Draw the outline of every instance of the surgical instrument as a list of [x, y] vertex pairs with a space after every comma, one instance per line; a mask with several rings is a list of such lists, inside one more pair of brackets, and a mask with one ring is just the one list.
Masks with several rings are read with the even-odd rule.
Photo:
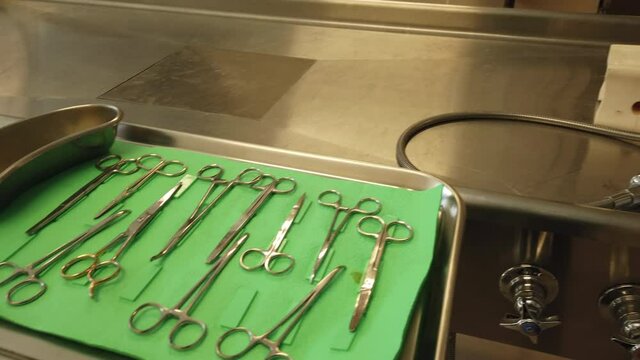
[[[338, 266], [322, 279], [310, 293], [283, 318], [274, 326], [264, 334], [256, 335], [248, 329], [243, 327], [238, 327], [232, 328], [223, 334], [218, 340], [216, 346], [216, 352], [222, 359], [236, 359], [242, 357], [259, 344], [266, 346], [270, 350], [265, 359], [291, 359], [290, 355], [282, 351], [280, 347], [289, 334], [296, 326], [318, 297], [332, 281], [345, 267], [343, 266]], [[248, 342], [244, 349], [234, 354], [228, 354], [222, 348], [222, 344], [229, 338], [238, 333], [246, 335]], [[292, 319], [290, 324], [285, 328], [275, 340], [270, 339], [279, 329]]]
[[[141, 305], [133, 311], [129, 319], [129, 326], [132, 331], [138, 334], [147, 334], [159, 328], [164, 323], [174, 316], [178, 321], [173, 327], [169, 336], [169, 342], [171, 347], [177, 350], [184, 350], [192, 348], [201, 342], [204, 338], [207, 332], [207, 327], [205, 323], [190, 316], [191, 312], [194, 308], [202, 299], [205, 294], [217, 277], [249, 236], [248, 234], [243, 234], [228, 251], [219, 258], [216, 261], [200, 280], [173, 306], [169, 308], [157, 303], [149, 302]], [[184, 345], [177, 345], [176, 340], [177, 336], [181, 329], [193, 325], [200, 329], [200, 335], [191, 343]], [[157, 321], [147, 328], [142, 329], [136, 326], [136, 318], [150, 310], [156, 310], [159, 314]]]
[[[40, 298], [47, 291], [47, 285], [39, 276], [45, 272], [58, 260], [69, 253], [92, 237], [113, 224], [122, 217], [129, 214], [130, 210], [121, 210], [103, 220], [75, 238], [60, 246], [50, 252], [41, 258], [25, 266], [21, 266], [9, 261], [0, 262], [0, 268], [8, 268], [13, 271], [6, 278], [0, 282], [0, 286], [4, 285], [16, 279], [25, 277], [7, 291], [6, 298], [8, 305], [16, 306], [28, 304]], [[37, 284], [39, 287], [38, 291], [27, 297], [21, 300], [17, 300], [17, 293], [23, 289]]]
[[[171, 238], [165, 247], [158, 253], [151, 257], [151, 261], [158, 259], [166, 255], [174, 249], [181, 241], [218, 202], [222, 197], [237, 185], [253, 185], [261, 179], [263, 173], [259, 170], [254, 168], [249, 168], [242, 171], [234, 178], [230, 180], [222, 180], [223, 168], [216, 164], [206, 166], [199, 170], [197, 177], [198, 179], [212, 181], [209, 187], [194, 210], [188, 218]], [[218, 184], [224, 184], [226, 185], [218, 195], [207, 204], [204, 204]], [[210, 176], [205, 173], [213, 171]]]
[[[321, 205], [335, 208], [332, 221], [327, 234], [316, 258], [310, 278], [310, 282], [312, 283], [324, 260], [332, 244], [338, 235], [344, 228], [352, 215], [357, 213], [365, 215], [375, 215], [381, 211], [382, 206], [379, 200], [375, 198], [369, 197], [362, 198], [357, 202], [355, 206], [350, 208], [342, 205], [342, 194], [336, 190], [327, 190], [319, 194], [318, 201]], [[335, 225], [341, 212], [347, 213], [336, 228]], [[331, 201], [329, 197], [334, 196], [335, 200]], [[364, 208], [371, 206], [369, 210]]]
[[[287, 234], [298, 214], [305, 200], [305, 195], [304, 193], [294, 205], [272, 242], [267, 249], [253, 248], [247, 250], [240, 256], [240, 264], [243, 269], [250, 271], [263, 267], [269, 273], [275, 275], [281, 274], [291, 269], [295, 263], [295, 259], [290, 255], [280, 252]], [[259, 256], [259, 261], [249, 265], [246, 263], [252, 262], [251, 258], [255, 258], [255, 256]]]
[[[413, 237], [413, 228], [407, 223], [403, 221], [392, 221], [388, 223], [378, 216], [366, 216], [361, 218], [357, 225], [357, 229], [359, 233], [366, 236], [375, 238], [376, 242], [366, 269], [362, 283], [357, 297], [354, 312], [349, 325], [349, 329], [352, 333], [355, 331], [368, 307], [376, 281], [378, 274], [380, 265], [387, 241], [403, 242], [409, 240]], [[379, 229], [371, 231], [365, 230], [365, 223], [372, 221], [376, 222]], [[395, 231], [399, 231], [404, 228], [406, 235], [402, 236], [398, 236], [392, 235]]]
[[[135, 173], [139, 168], [135, 165], [136, 159], [123, 159], [118, 155], [111, 154], [104, 157], [97, 161], [96, 168], [103, 171], [97, 176], [83, 186], [61, 203], [53, 210], [41, 220], [26, 231], [30, 235], [34, 235], [55, 220], [105, 182], [115, 174], [129, 175]], [[135, 164], [130, 170], [125, 169], [131, 164]]]
[[[292, 192], [296, 187], [296, 183], [294, 179], [290, 178], [276, 178], [271, 175], [264, 174], [261, 180], [266, 179], [271, 180], [266, 184], [260, 185], [261, 181], [251, 186], [251, 187], [257, 190], [261, 190], [260, 194], [241, 216], [235, 224], [230, 229], [214, 249], [207, 259], [207, 263], [210, 263], [218, 257], [222, 252], [251, 219], [271, 195], [276, 194], [282, 194]], [[282, 188], [278, 188], [281, 184]]]
[[[147, 170], [147, 173], [131, 184], [126, 188], [99, 212], [94, 218], [95, 219], [99, 218], [112, 209], [117, 205], [121, 203], [131, 196], [137, 191], [156, 174], [171, 177], [179, 176], [185, 173], [188, 167], [182, 162], [178, 160], [166, 160], [158, 154], [146, 154], [136, 159], [136, 165], [142, 169]], [[179, 171], [173, 172], [164, 171], [164, 169], [173, 164], [178, 165], [182, 168]], [[148, 159], [156, 159], [160, 161], [153, 167], [147, 167], [143, 162]]]
[[[123, 268], [118, 261], [120, 257], [133, 242], [137, 237], [173, 197], [174, 195], [184, 184], [180, 181], [159, 199], [155, 202], [133, 221], [127, 229], [119, 234], [110, 242], [95, 253], [83, 254], [76, 257], [71, 260], [62, 267], [61, 272], [62, 276], [67, 279], [75, 279], [86, 276], [90, 282], [89, 289], [89, 296], [94, 297], [95, 288], [117, 277]], [[69, 273], [70, 269], [79, 263], [85, 262], [89, 261], [88, 266], [81, 271], [74, 273]], [[107, 260], [101, 260], [102, 256], [118, 244], [120, 245], [113, 256]], [[109, 273], [103, 277], [98, 276], [100, 272], [110, 267], [114, 268], [113, 272]]]

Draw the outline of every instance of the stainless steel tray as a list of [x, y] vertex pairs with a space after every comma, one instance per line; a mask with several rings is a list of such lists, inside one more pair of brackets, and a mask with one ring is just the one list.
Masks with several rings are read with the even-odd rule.
[[122, 117], [122, 113], [116, 106], [96, 104], [90, 104], [65, 108], [11, 124], [0, 129], [0, 209], [6, 205], [21, 192], [41, 180], [75, 164], [106, 152], [115, 140], [117, 126]]
[[[401, 359], [424, 359], [429, 358], [444, 359], [447, 346], [456, 266], [458, 257], [465, 215], [464, 207], [460, 198], [454, 190], [437, 178], [423, 173], [359, 162], [302, 153], [154, 128], [122, 124], [117, 131], [120, 139], [146, 144], [176, 147], [233, 158], [304, 171], [329, 176], [420, 190], [428, 189], [440, 185], [444, 185], [440, 216], [440, 225], [433, 263], [429, 278], [421, 294], [405, 338]], [[0, 355], [18, 354], [35, 358], [47, 358], [54, 352], [66, 359], [82, 359], [88, 357], [113, 357], [113, 354], [104, 353], [64, 340], [48, 336], [44, 337], [32, 331], [0, 321]]]

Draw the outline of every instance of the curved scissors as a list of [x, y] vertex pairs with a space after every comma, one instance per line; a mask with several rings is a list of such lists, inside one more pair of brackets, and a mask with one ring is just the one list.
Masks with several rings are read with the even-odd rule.
[[[357, 225], [357, 229], [360, 234], [377, 239], [370, 259], [366, 268], [361, 286], [356, 301], [354, 313], [350, 322], [349, 328], [351, 332], [355, 331], [368, 307], [379, 270], [386, 243], [389, 241], [401, 242], [410, 240], [413, 236], [414, 230], [407, 222], [397, 220], [385, 223], [383, 219], [377, 216], [366, 216], [361, 218]], [[365, 223], [370, 222], [376, 223], [376, 229], [369, 231], [365, 229]], [[393, 235], [396, 231], [400, 232], [403, 228], [405, 232], [406, 236], [399, 236]]]
[[[217, 277], [240, 247], [246, 240], [249, 235], [244, 233], [236, 242], [211, 268], [173, 307], [166, 307], [158, 303], [149, 302], [141, 305], [133, 311], [129, 319], [129, 326], [131, 330], [138, 334], [147, 334], [157, 329], [165, 322], [174, 316], [178, 321], [173, 327], [169, 336], [169, 342], [171, 347], [178, 350], [185, 350], [193, 347], [200, 343], [204, 338], [207, 332], [207, 327], [205, 323], [190, 316], [190, 313], [199, 302]], [[177, 335], [182, 329], [190, 326], [195, 326], [200, 329], [200, 335], [191, 343], [184, 345], [178, 345], [176, 342]], [[157, 321], [147, 328], [140, 328], [136, 326], [136, 319], [143, 314], [156, 309], [159, 314]]]
[[[310, 282], [314, 282], [313, 281], [332, 244], [338, 236], [343, 230], [352, 215], [357, 214], [370, 215], [374, 215], [380, 212], [382, 208], [380, 201], [376, 198], [370, 197], [361, 198], [353, 207], [342, 206], [342, 194], [336, 190], [326, 190], [319, 195], [318, 201], [321, 205], [334, 208], [334, 214], [329, 229], [315, 261], [312, 273], [310, 276]], [[339, 216], [342, 212], [346, 213], [341, 222], [335, 227]]]
[[[230, 229], [214, 249], [207, 259], [207, 263], [212, 263], [222, 252], [251, 219], [271, 195], [276, 194], [282, 194], [291, 192], [295, 190], [297, 184], [295, 180], [287, 177], [277, 178], [269, 174], [263, 174], [259, 182], [250, 186], [254, 189], [262, 191], [251, 205], [247, 209]], [[261, 182], [263, 179], [267, 179], [266, 183]]]
[[135, 164], [137, 159], [123, 159], [120, 155], [111, 154], [99, 159], [95, 165], [97, 169], [102, 170], [101, 174], [97, 176], [83, 186], [61, 203], [47, 215], [37, 223], [26, 231], [28, 235], [34, 235], [55, 220], [105, 182], [115, 174], [127, 175], [135, 173], [139, 169], [137, 165], [127, 170], [130, 164]]
[[[86, 276], [90, 282], [89, 289], [89, 296], [93, 297], [96, 288], [101, 285], [117, 277], [123, 268], [118, 261], [119, 258], [141, 232], [173, 197], [176, 192], [182, 187], [182, 181], [180, 181], [132, 222], [126, 230], [119, 234], [110, 242], [96, 252], [80, 255], [72, 259], [61, 268], [61, 275], [67, 279], [75, 279]], [[114, 254], [109, 260], [101, 260], [101, 257], [117, 244], [121, 244]], [[84, 269], [75, 273], [69, 273], [70, 269], [80, 263], [88, 263]], [[99, 276], [100, 272], [104, 273], [106, 268], [114, 268], [113, 272], [109, 273], [105, 276]]]
[[[13, 306], [26, 305], [40, 298], [47, 291], [47, 285], [39, 276], [45, 272], [57, 261], [62, 257], [69, 253], [89, 239], [114, 223], [121, 217], [130, 213], [128, 210], [122, 210], [110, 216], [70, 241], [53, 250], [41, 258], [25, 266], [21, 267], [14, 263], [8, 261], [0, 262], [0, 268], [8, 268], [13, 271], [5, 278], [0, 283], [1, 286], [21, 277], [25, 277], [7, 291], [6, 297], [7, 303]], [[28, 287], [33, 287], [35, 284], [39, 287], [38, 291], [28, 297], [18, 300], [18, 293], [22, 290]]]
[[[242, 357], [259, 344], [266, 346], [270, 350], [265, 359], [274, 359], [278, 358], [291, 359], [290, 355], [282, 351], [280, 347], [291, 331], [294, 329], [301, 319], [335, 277], [338, 274], [346, 268], [343, 266], [338, 266], [325, 276], [308, 295], [287, 314], [278, 323], [265, 333], [261, 335], [255, 335], [249, 329], [242, 327], [235, 327], [222, 334], [218, 340], [216, 346], [216, 352], [222, 359], [236, 359]], [[247, 344], [241, 351], [230, 354], [225, 352], [222, 348], [222, 344], [229, 338], [238, 333], [245, 334], [248, 340]], [[290, 324], [281, 332], [277, 339], [271, 341], [270, 337], [275, 333], [290, 320], [292, 320]]]
[[[94, 218], [95, 219], [99, 218], [134, 194], [137, 191], [156, 174], [171, 177], [179, 176], [185, 173], [188, 168], [184, 163], [178, 160], [172, 160], [168, 161], [158, 154], [147, 154], [142, 156], [141, 156], [135, 160], [137, 167], [147, 170], [146, 174], [128, 186], [98, 213]], [[165, 170], [169, 165], [177, 165], [181, 168], [173, 173]], [[145, 165], [145, 161], [149, 162], [149, 159], [155, 159], [159, 161], [155, 166], [151, 167]]]
[[[252, 185], [258, 182], [261, 178], [263, 174], [260, 170], [253, 168], [248, 168], [239, 173], [236, 177], [230, 180], [225, 180], [221, 178], [223, 173], [223, 168], [215, 163], [211, 165], [207, 165], [199, 170], [197, 178], [206, 181], [211, 181], [211, 184], [192, 213], [188, 218], [171, 238], [165, 247], [158, 253], [150, 258], [152, 261], [160, 258], [166, 255], [174, 249], [182, 240], [218, 202], [227, 193], [237, 185]], [[226, 184], [222, 191], [214, 198], [209, 203], [205, 203], [218, 184]]]
[[[267, 249], [253, 248], [247, 250], [240, 256], [240, 264], [243, 269], [250, 271], [263, 267], [269, 273], [275, 275], [281, 274], [286, 272], [294, 266], [295, 260], [291, 255], [281, 252], [281, 248], [288, 232], [296, 218], [306, 198], [304, 193], [296, 203], [285, 220], [273, 241]], [[252, 264], [250, 258], [254, 258], [257, 256], [259, 257], [259, 261]], [[278, 263], [286, 265], [277, 266]]]

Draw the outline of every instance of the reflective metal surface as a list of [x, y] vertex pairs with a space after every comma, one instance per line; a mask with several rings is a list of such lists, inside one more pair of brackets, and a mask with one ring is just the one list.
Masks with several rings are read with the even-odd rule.
[[[443, 184], [440, 180], [429, 175], [413, 171], [301, 153], [285, 150], [258, 146], [166, 130], [127, 125], [119, 128], [119, 138], [149, 144], [172, 146], [270, 165], [296, 169], [327, 176], [422, 190]], [[460, 249], [462, 230], [466, 212], [459, 196], [451, 188], [444, 184], [440, 216], [440, 226], [430, 276], [429, 286], [423, 289], [405, 338], [405, 343], [399, 358], [403, 359], [430, 358], [444, 359], [446, 353], [457, 260]], [[27, 340], [17, 341], [25, 336], [36, 338], [42, 336], [0, 321], [0, 334], [6, 335], [6, 342], [0, 342], [0, 350], [11, 351], [19, 353], [39, 352], [37, 357], [43, 357], [62, 346], [65, 352], [70, 342], [58, 339], [38, 345], [37, 349], [30, 349], [34, 345]], [[80, 349], [78, 353], [69, 355], [68, 359], [84, 359], [86, 355]]]
[[55, 111], [8, 125], [0, 129], [0, 142], [2, 149], [0, 160], [0, 209], [23, 191], [44, 178], [82, 161], [106, 152], [114, 141], [117, 126], [123, 114], [117, 107], [105, 105], [81, 105]]

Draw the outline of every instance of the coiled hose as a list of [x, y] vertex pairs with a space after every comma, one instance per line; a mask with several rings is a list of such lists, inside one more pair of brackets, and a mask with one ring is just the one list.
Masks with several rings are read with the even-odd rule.
[[[420, 121], [412, 125], [404, 131], [397, 141], [396, 150], [396, 160], [399, 166], [410, 169], [419, 170], [408, 158], [406, 153], [406, 149], [409, 143], [414, 137], [420, 133], [436, 126], [455, 122], [483, 120], [496, 120], [538, 124], [552, 126], [604, 136], [615, 139], [630, 142], [640, 142], [640, 134], [583, 123], [546, 117], [504, 113], [450, 113], [428, 118]], [[587, 205], [610, 208], [615, 208], [624, 207], [637, 204], [640, 200], [640, 196], [637, 197], [628, 189], [603, 199], [588, 204]]]

